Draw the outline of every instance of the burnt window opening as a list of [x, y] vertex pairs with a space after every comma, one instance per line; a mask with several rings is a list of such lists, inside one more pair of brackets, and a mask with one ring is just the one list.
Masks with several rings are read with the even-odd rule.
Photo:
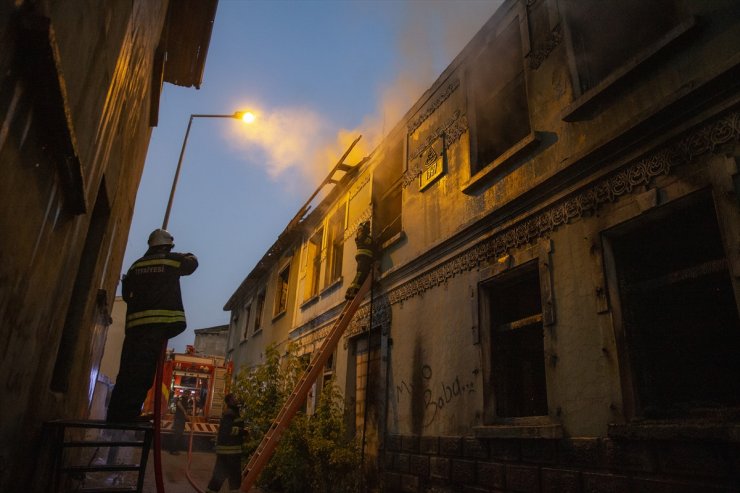
[[325, 286], [331, 285], [341, 277], [342, 273], [342, 269], [344, 242], [343, 238], [345, 226], [346, 204], [343, 204], [330, 218], [327, 229], [327, 248], [325, 272]]
[[501, 418], [535, 416], [543, 416], [548, 414], [544, 356], [544, 338], [542, 318], [542, 306], [538, 266], [535, 260], [495, 278], [483, 286], [484, 302], [488, 304], [487, 310], [490, 322], [491, 372], [496, 416]]
[[381, 245], [402, 232], [402, 180], [404, 157], [404, 145], [403, 140], [399, 139], [388, 149], [385, 160], [374, 170], [372, 187], [374, 210], [373, 228], [375, 232], [377, 244]]
[[685, 18], [684, 9], [678, 0], [622, 0], [618, 2], [601, 2], [573, 0], [565, 0], [564, 4], [577, 75], [577, 89], [582, 94], [593, 88], [637, 53], [643, 49], [655, 43]]
[[648, 221], [641, 221], [606, 235], [610, 242], [616, 271], [625, 341], [635, 395], [635, 415], [650, 418], [663, 418], [687, 415], [690, 411], [740, 405], [740, 320], [712, 199], [708, 193], [681, 201], [669, 209], [656, 211]]
[[289, 286], [290, 264], [287, 264], [278, 274], [275, 298], [275, 302], [273, 315], [276, 316], [286, 311], [287, 309]]
[[262, 328], [262, 318], [264, 309], [265, 301], [265, 292], [263, 291], [259, 293], [257, 298], [256, 305], [255, 317], [254, 330], [253, 332], [259, 332]]
[[248, 336], [249, 324], [250, 315], [251, 309], [251, 304], [250, 304], [245, 307], [244, 312], [244, 327], [242, 340], [246, 340]]
[[99, 259], [103, 242], [110, 218], [110, 206], [106, 192], [105, 178], [100, 185], [90, 221], [80, 260], [79, 266], [66, 316], [50, 385], [51, 391], [66, 392], [69, 386], [69, 379], [73, 366], [76, 361], [75, 356], [82, 329], [82, 325], [86, 318], [91, 293], [95, 292], [94, 287], [95, 269]]
[[470, 114], [474, 123], [471, 133], [471, 174], [475, 174], [487, 166], [530, 134], [531, 129], [525, 79], [521, 34], [518, 17], [514, 19], [495, 39], [491, 40], [477, 57], [472, 66], [470, 93]]
[[304, 287], [304, 301], [312, 298], [319, 293], [321, 266], [321, 256], [323, 236], [323, 228], [321, 228], [310, 238], [306, 245], [307, 254], [306, 277]]
[[335, 370], [336, 354], [336, 349], [330, 356], [323, 368], [322, 380], [321, 389], [325, 388], [331, 381], [334, 377]]

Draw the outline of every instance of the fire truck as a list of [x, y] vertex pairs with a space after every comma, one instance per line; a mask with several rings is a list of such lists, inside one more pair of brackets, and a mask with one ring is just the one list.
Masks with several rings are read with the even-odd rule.
[[[163, 405], [163, 414], [161, 420], [161, 429], [163, 433], [171, 433], [176, 403], [175, 398], [181, 398], [183, 403], [188, 403], [188, 419], [185, 432], [190, 433], [192, 424], [194, 435], [216, 435], [224, 404], [224, 397], [227, 392], [232, 372], [232, 362], [225, 363], [223, 357], [196, 354], [192, 346], [187, 346], [187, 353], [169, 353], [163, 367], [162, 393]], [[153, 389], [150, 390], [144, 405], [144, 412], [153, 412]]]

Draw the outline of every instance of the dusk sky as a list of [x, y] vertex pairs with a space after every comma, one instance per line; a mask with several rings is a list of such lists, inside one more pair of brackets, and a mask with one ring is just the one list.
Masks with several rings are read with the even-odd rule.
[[168, 344], [179, 352], [194, 341], [193, 330], [228, 323], [229, 314], [223, 311], [224, 304], [350, 144], [361, 133], [363, 146], [346, 161], [352, 165], [372, 150], [453, 59], [502, 2], [470, 0], [219, 1], [201, 90], [165, 84], [161, 99], [159, 125], [154, 129], [140, 187], [122, 271], [145, 252], [147, 235], [162, 224], [170, 188], [190, 113], [230, 114], [237, 110], [252, 110], [258, 118], [251, 126], [234, 119], [195, 119], [190, 134], [168, 228], [175, 238], [175, 251], [195, 253], [199, 259], [200, 269], [181, 281], [189, 329]]

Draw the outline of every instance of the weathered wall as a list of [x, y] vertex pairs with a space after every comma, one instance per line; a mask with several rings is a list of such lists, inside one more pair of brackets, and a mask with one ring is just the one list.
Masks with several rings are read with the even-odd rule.
[[[0, 193], [4, 200], [0, 218], [0, 317], [2, 321], [0, 366], [5, 394], [14, 396], [0, 409], [0, 488], [4, 491], [28, 491], [40, 441], [41, 423], [54, 418], [86, 416], [95, 373], [101, 357], [105, 335], [149, 138], [149, 102], [153, 55], [161, 34], [168, 2], [85, 2], [71, 9], [68, 2], [3, 2], [0, 12], [0, 34], [3, 48], [0, 52], [0, 159], [4, 173]], [[29, 80], [15, 57], [27, 64], [44, 63], [19, 47], [21, 20], [26, 15], [50, 19], [54, 36], [51, 46], [58, 51], [54, 68], [65, 94], [63, 110], [74, 135], [87, 213], [75, 214], [66, 206], [67, 197], [56, 161], [65, 159], [49, 142], [50, 136], [65, 129], [51, 126], [39, 109], [39, 89], [52, 80]], [[60, 343], [66, 346], [58, 364]]]
[[[737, 408], [718, 406], [700, 421], [684, 414], [677, 422], [645, 422], [637, 399], [619, 289], [611, 245], [613, 231], [674, 213], [682, 199], [703, 194], [715, 209], [725, 255], [710, 264], [728, 274], [736, 305], [740, 306], [740, 209], [737, 202], [740, 81], [740, 12], [735, 1], [682, 1], [681, 21], [660, 40], [661, 44], [642, 47], [590, 91], [581, 88], [575, 68], [582, 55], [572, 43], [574, 29], [564, 14], [581, 2], [551, 0], [507, 1], [389, 135], [405, 139], [402, 214], [403, 234], [385, 246], [373, 301], [361, 307], [339, 348], [336, 371], [347, 398], [348, 414], [353, 414], [355, 365], [354, 346], [373, 327], [381, 361], [369, 393], [373, 425], [381, 431], [371, 438], [368, 457], [377, 457], [384, 491], [454, 492], [515, 491], [732, 491], [737, 488]], [[540, 324], [547, 410], [540, 413], [499, 412], [495, 386], [506, 378], [496, 368], [494, 330], [513, 330]], [[477, 117], [484, 108], [476, 106], [476, 71], [496, 68], [512, 59], [521, 64], [520, 86], [528, 109], [501, 106], [511, 124], [525, 125], [532, 131], [491, 162], [473, 163], [479, 141], [491, 136]], [[494, 324], [489, 292], [521, 266], [530, 266], [538, 284], [539, 312], [526, 325]], [[314, 350], [328, 331], [336, 301], [332, 294], [297, 307], [292, 329], [306, 351]], [[354, 273], [351, 219], [345, 237], [344, 286]], [[379, 152], [349, 187], [363, 190], [365, 173], [372, 173], [387, 159]], [[507, 38], [518, 51], [505, 53], [496, 36], [515, 26], [521, 37]], [[316, 214], [307, 221], [305, 242], [326, 217]], [[679, 274], [699, 277], [702, 267]], [[350, 215], [360, 216], [364, 208], [350, 208]], [[489, 41], [494, 49], [481, 58]], [[509, 366], [524, 366], [524, 357]]]
[[197, 352], [207, 355], [216, 356], [224, 356], [226, 351], [226, 346], [228, 334], [226, 330], [218, 332], [214, 332], [208, 331], [200, 332], [196, 330], [194, 345]]

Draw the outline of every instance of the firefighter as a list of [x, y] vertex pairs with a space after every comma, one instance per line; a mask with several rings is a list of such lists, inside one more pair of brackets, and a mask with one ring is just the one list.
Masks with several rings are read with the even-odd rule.
[[148, 239], [148, 249], [144, 256], [134, 262], [122, 280], [122, 296], [127, 305], [125, 336], [121, 356], [119, 373], [112, 393], [107, 415], [107, 422], [130, 422], [139, 420], [142, 405], [152, 384], [163, 346], [168, 339], [181, 333], [187, 328], [180, 287], [180, 277], [194, 272], [198, 266], [197, 258], [193, 254], [172, 252], [175, 238], [165, 229], [157, 229], [151, 233]]
[[370, 221], [365, 221], [359, 225], [355, 237], [355, 241], [357, 249], [355, 257], [357, 264], [356, 275], [346, 292], [345, 297], [346, 300], [352, 300], [355, 296], [364, 282], [372, 267], [374, 259], [374, 247], [370, 229]]
[[236, 398], [233, 394], [227, 394], [224, 398], [225, 408], [220, 421], [216, 444], [216, 461], [212, 475], [205, 493], [216, 493], [220, 490], [225, 480], [228, 479], [230, 491], [238, 491], [241, 483], [241, 461], [242, 445], [245, 435], [244, 422], [240, 415], [238, 404]]
[[172, 428], [173, 432], [171, 439], [172, 439], [170, 454], [174, 455], [178, 455], [182, 444], [182, 440], [187, 419], [188, 411], [185, 404], [183, 402], [184, 397], [175, 397], [175, 415]]

